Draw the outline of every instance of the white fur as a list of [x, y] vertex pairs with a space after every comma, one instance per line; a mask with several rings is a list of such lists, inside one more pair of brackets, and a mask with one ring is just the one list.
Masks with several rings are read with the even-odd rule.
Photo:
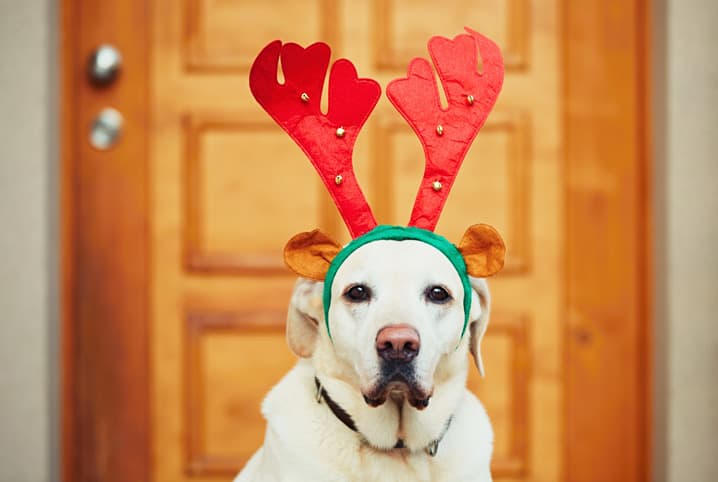
[[[463, 290], [460, 278], [447, 258], [435, 248], [419, 241], [376, 241], [363, 246], [349, 256], [337, 272], [332, 288], [330, 339], [325, 327], [322, 306], [322, 283], [299, 279], [292, 297], [287, 323], [288, 342], [293, 351], [303, 358], [267, 395], [262, 408], [267, 425], [264, 444], [241, 471], [234, 482], [351, 481], [434, 481], [438, 482], [489, 481], [493, 434], [488, 418], [479, 401], [465, 387], [467, 372], [467, 352], [471, 349], [478, 367], [482, 366], [478, 346], [488, 323], [489, 297], [484, 279], [472, 279], [472, 307], [469, 327], [464, 338], [460, 336], [463, 323]], [[369, 392], [380, 376], [379, 361], [375, 346], [376, 335], [382, 327], [399, 323], [410, 325], [418, 331], [421, 344], [415, 363], [418, 385], [432, 395], [428, 407], [419, 411], [400, 397], [390, 398], [376, 409], [366, 404], [362, 394]], [[315, 375], [319, 378], [332, 399], [348, 412], [366, 441], [336, 418], [326, 404], [316, 402]], [[345, 290], [357, 282], [371, 287], [373, 297], [369, 303], [353, 303], [342, 297]], [[433, 304], [425, 298], [426, 289], [434, 284], [446, 287], [453, 299], [448, 304]], [[422, 449], [441, 435], [450, 417], [452, 421], [433, 458]], [[408, 449], [391, 449], [400, 437]]]

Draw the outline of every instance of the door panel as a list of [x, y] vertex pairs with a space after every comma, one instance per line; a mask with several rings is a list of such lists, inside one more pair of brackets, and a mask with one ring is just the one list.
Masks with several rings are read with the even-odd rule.
[[[334, 35], [336, 20], [335, 2], [331, 0], [274, 0], [270, 2], [259, 0], [225, 1], [208, 0], [184, 0], [184, 11], [180, 13], [186, 29], [181, 39], [172, 39], [184, 44], [182, 55], [187, 71], [202, 73], [246, 73], [260, 49], [266, 45], [265, 39], [275, 39], [280, 32], [302, 45], [308, 45], [320, 39], [330, 40]], [[173, 13], [182, 10], [183, 6], [179, 4], [171, 6]]]
[[[186, 259], [188, 271], [222, 272], [239, 273], [243, 272], [286, 273], [281, 256], [282, 245], [273, 241], [306, 229], [305, 218], [314, 225], [321, 224], [327, 210], [326, 199], [321, 183], [310, 164], [296, 161], [296, 145], [269, 118], [251, 122], [241, 115], [219, 114], [189, 115], [183, 118], [184, 128], [180, 135], [185, 142], [183, 182], [183, 194], [186, 199], [183, 213]], [[253, 226], [258, 229], [246, 229]]]
[[[189, 325], [185, 342], [185, 393], [184, 420], [188, 447], [186, 471], [190, 475], [224, 474], [237, 472], [237, 460], [247, 460], [263, 441], [265, 425], [263, 419], [257, 416], [261, 400], [273, 385], [277, 383], [294, 361], [293, 355], [287, 350], [281, 349], [285, 346], [283, 333], [252, 325], [261, 316], [251, 313], [211, 313], [193, 312], [186, 321]], [[284, 313], [264, 312], [268, 319], [281, 319]]]
[[[473, 369], [469, 385], [484, 401], [497, 433], [494, 472], [498, 480], [558, 480], [560, 432], [545, 428], [559, 426], [558, 323], [560, 272], [559, 165], [558, 41], [555, 0], [542, 0], [529, 26], [526, 1], [436, 2], [284, 2], [280, 5], [240, 0], [231, 2], [187, 1], [184, 7], [169, 0], [154, 1], [152, 112], [154, 123], [150, 163], [153, 173], [153, 372], [156, 384], [154, 428], [156, 480], [209, 480], [232, 477], [261, 443], [263, 423], [258, 410], [262, 396], [295, 361], [283, 339], [285, 311], [294, 277], [282, 266], [281, 249], [292, 234], [319, 226], [345, 242], [349, 239], [314, 170], [299, 148], [257, 106], [248, 90], [248, 67], [262, 46], [275, 38], [307, 44], [320, 39], [331, 42], [334, 59], [344, 55], [355, 61], [360, 75], [375, 78], [383, 85], [404, 74], [412, 55], [427, 56], [425, 44], [432, 34], [457, 35], [465, 23], [492, 36], [503, 46], [507, 59], [507, 74], [502, 97], [470, 151], [436, 230], [457, 242], [470, 223], [493, 223], [503, 234], [508, 245], [506, 270], [491, 283], [496, 306], [484, 347], [488, 376], [481, 381]], [[398, 224], [407, 222], [424, 167], [421, 145], [402, 117], [383, 98], [359, 139], [355, 158], [357, 175], [380, 222]], [[531, 261], [541, 242], [541, 258]], [[535, 292], [541, 293], [541, 303], [532, 300]]]

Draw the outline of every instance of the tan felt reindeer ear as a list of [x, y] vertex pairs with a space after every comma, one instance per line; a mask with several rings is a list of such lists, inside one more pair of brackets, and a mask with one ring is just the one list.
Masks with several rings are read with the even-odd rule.
[[476, 277], [483, 278], [491, 276], [499, 272], [502, 268], [504, 264], [505, 250], [505, 245], [500, 235], [493, 227], [483, 224], [471, 225], [467, 230], [460, 241], [458, 248], [464, 259], [469, 275]]
[[284, 249], [284, 259], [287, 266], [299, 276], [319, 281], [323, 281], [330, 266], [332, 261], [342, 248], [328, 236], [317, 229], [312, 231], [300, 233], [292, 237], [287, 243]]

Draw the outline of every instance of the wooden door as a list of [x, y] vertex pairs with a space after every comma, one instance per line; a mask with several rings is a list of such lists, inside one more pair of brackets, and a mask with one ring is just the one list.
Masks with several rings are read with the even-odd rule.
[[[79, 34], [66, 33], [66, 81], [77, 88], [66, 105], [65, 157], [76, 169], [65, 168], [65, 187], [68, 319], [67, 379], [77, 382], [67, 389], [65, 480], [124, 480], [203, 481], [230, 480], [261, 442], [265, 425], [258, 412], [261, 399], [296, 360], [284, 343], [285, 312], [294, 278], [282, 265], [281, 249], [292, 234], [319, 226], [344, 242], [349, 238], [316, 174], [300, 150], [256, 104], [248, 89], [248, 68], [261, 47], [276, 38], [305, 45], [321, 39], [331, 44], [333, 58], [350, 57], [361, 74], [383, 84], [404, 74], [412, 56], [427, 56], [426, 42], [431, 35], [456, 36], [466, 24], [493, 38], [503, 49], [507, 68], [503, 93], [465, 161], [436, 231], [457, 242], [467, 225], [482, 221], [496, 226], [507, 241], [507, 266], [491, 283], [495, 309], [484, 345], [487, 377], [481, 380], [472, 368], [469, 384], [485, 405], [497, 433], [493, 469], [496, 481], [637, 480], [645, 479], [645, 385], [635, 382], [646, 374], [643, 351], [625, 361], [629, 368], [612, 379], [622, 390], [604, 390], [596, 367], [615, 356], [596, 313], [581, 311], [597, 299], [587, 295], [611, 280], [619, 283], [607, 306], [646, 294], [641, 270], [628, 272], [629, 280], [615, 278], [645, 242], [644, 232], [624, 233], [627, 212], [635, 222], [643, 209], [642, 153], [622, 146], [582, 151], [576, 140], [594, 128], [608, 139], [607, 117], [587, 117], [586, 108], [597, 104], [584, 84], [577, 85], [584, 67], [602, 67], [601, 61], [573, 57], [582, 50], [611, 63], [614, 46], [589, 42], [606, 34], [587, 27], [570, 38], [562, 26], [562, 13], [590, 25], [587, 13], [552, 0], [349, 1], [155, 0], [148, 2], [81, 2], [66, 9], [65, 28], [80, 27]], [[422, 148], [409, 127], [383, 97], [359, 139], [355, 157], [358, 178], [380, 223], [406, 224], [423, 168]], [[118, 84], [105, 89], [86, 86], [78, 73], [88, 48], [98, 41], [115, 41], [129, 58]], [[115, 150], [97, 153], [85, 144], [83, 125], [97, 107], [109, 101], [128, 114], [128, 129]], [[611, 309], [608, 334], [622, 346], [645, 347], [643, 297], [618, 319]], [[592, 227], [607, 229], [618, 251], [598, 266], [580, 253], [602, 243], [579, 235]], [[630, 25], [634, 35], [640, 26], [633, 4], [618, 3], [609, 25]], [[640, 105], [609, 112], [619, 128], [642, 123]], [[641, 63], [634, 57], [617, 61], [626, 73], [639, 77]], [[589, 407], [607, 423], [588, 424], [581, 406]], [[621, 434], [627, 443], [605, 446], [610, 434]], [[598, 13], [612, 11], [598, 2], [584, 1]], [[589, 466], [597, 460], [619, 460], [613, 467]], [[628, 136], [632, 147], [643, 141], [635, 129]], [[596, 279], [586, 277], [582, 262], [594, 269]], [[578, 169], [565, 155], [580, 153]], [[642, 46], [632, 43], [625, 49], [635, 56]], [[87, 299], [109, 293], [113, 296], [98, 303]], [[626, 179], [622, 162], [628, 162], [633, 177]], [[617, 100], [631, 104], [633, 90]], [[575, 118], [588, 123], [579, 127], [568, 126]], [[114, 357], [127, 357], [129, 371]], [[571, 204], [587, 197], [595, 203]], [[600, 219], [587, 219], [595, 208]], [[587, 465], [572, 464], [575, 455]]]

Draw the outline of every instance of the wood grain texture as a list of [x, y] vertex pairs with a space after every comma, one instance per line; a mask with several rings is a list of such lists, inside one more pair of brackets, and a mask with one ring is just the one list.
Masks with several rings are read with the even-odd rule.
[[[295, 362], [295, 356], [285, 351], [273, 354], [284, 342], [285, 311], [249, 310], [240, 312], [192, 311], [185, 316], [184, 399], [185, 440], [186, 452], [185, 472], [193, 476], [219, 476], [229, 479], [246, 463], [265, 435], [264, 421], [255, 416], [264, 395], [271, 387]], [[243, 354], [244, 363], [237, 370], [238, 350]], [[250, 371], [261, 371], [262, 377], [251, 376]], [[232, 377], [241, 378], [242, 383], [232, 383]], [[208, 361], [213, 357], [221, 360], [213, 364]], [[220, 447], [220, 453], [213, 453], [212, 447]], [[218, 420], [210, 430], [210, 419]], [[230, 452], [238, 446], [240, 455]], [[216, 340], [214, 345], [207, 344], [210, 339]], [[241, 427], [241, 438], [238, 431], [232, 427]], [[207, 377], [212, 368], [214, 377]]]
[[[205, 74], [244, 74], [248, 72], [255, 55], [263, 46], [264, 39], [268, 37], [290, 37], [296, 42], [307, 44], [322, 40], [336, 48], [340, 39], [337, 35], [336, 1], [332, 0], [319, 0], [298, 2], [291, 0], [227, 2], [210, 2], [206, 0], [181, 0], [184, 5], [184, 23], [185, 27], [183, 48], [184, 68], [189, 72]], [[286, 21], [291, 19], [303, 19], [303, 21]]]
[[[649, 95], [646, 62], [647, 1], [585, 0], [580, 2], [565, 2], [564, 20], [564, 46], [566, 161], [567, 316], [565, 361], [566, 373], [566, 426], [565, 479], [573, 481], [648, 480], [650, 424], [649, 312], [650, 216], [649, 182], [651, 172], [645, 144], [647, 133], [646, 103]], [[589, 436], [591, 444], [580, 443]]]
[[[531, 4], [528, 0], [511, 0], [504, 2], [477, 2], [469, 0], [450, 0], [442, 2], [422, 1], [372, 0], [372, 25], [374, 40], [374, 63], [379, 70], [401, 71], [405, 69], [407, 58], [424, 55], [423, 50], [429, 38], [435, 35], [443, 35], [451, 38], [461, 32], [457, 28], [461, 28], [465, 25], [477, 29], [501, 45], [506, 69], [510, 71], [520, 71], [529, 67], [530, 47], [530, 26]], [[427, 18], [442, 18], [434, 22], [427, 22]], [[497, 5], [502, 5], [504, 12], [497, 12]], [[448, 26], [446, 31], [440, 31], [444, 25]]]
[[[188, 271], [203, 274], [246, 275], [285, 275], [290, 274], [282, 258], [282, 245], [270, 241], [283, 239], [282, 234], [301, 232], [308, 226], [335, 215], [336, 209], [309, 163], [298, 162], [293, 157], [298, 148], [269, 117], [254, 120], [240, 114], [212, 113], [184, 114], [181, 119], [184, 142], [182, 183], [184, 198], [183, 233], [185, 267]], [[296, 201], [289, 203], [274, 194], [276, 189]], [[266, 221], [266, 212], [272, 212], [274, 222], [271, 226]], [[250, 230], [249, 226], [267, 226], [262, 230]], [[264, 150], [274, 149], [273, 155], [268, 156]], [[263, 210], [255, 209], [260, 204]]]
[[[277, 314], [286, 309], [293, 281], [272, 257], [296, 231], [289, 221], [323, 228], [333, 235], [343, 230], [327, 196], [316, 198], [317, 179], [297, 146], [251, 127], [269, 122], [248, 93], [244, 42], [226, 58], [221, 46], [246, 41], [229, 30], [216, 30], [193, 66], [188, 60], [187, 5], [213, 6], [213, 2], [167, 0], [108, 2], [63, 0], [62, 206], [63, 278], [63, 477], [65, 481], [210, 481], [233, 471], [257, 441], [225, 426], [252, 417], [253, 428], [262, 420], [254, 404], [273, 369], [249, 371], [253, 331], [262, 332], [262, 343], [279, 343], [283, 335]], [[649, 274], [648, 200], [650, 173], [647, 154], [646, 0], [536, 1], [516, 0], [495, 7], [482, 21], [498, 25], [517, 43], [507, 47], [524, 53], [508, 73], [493, 123], [477, 140], [476, 158], [464, 167], [466, 186], [457, 186], [454, 206], [447, 204], [443, 222], [460, 236], [467, 225], [489, 218], [507, 219], [508, 271], [491, 279], [494, 308], [518, 313], [522, 323], [506, 332], [499, 322], [489, 327], [487, 348], [495, 352], [479, 391], [486, 402], [507, 456], [495, 460], [496, 480], [567, 481], [647, 480], [649, 437]], [[395, 212], [400, 188], [413, 195], [423, 164], [418, 142], [409, 134], [385, 129], [402, 121], [386, 102], [381, 102], [356, 147], [356, 172], [378, 216], [394, 221]], [[398, 72], [377, 65], [376, 8], [389, 2], [331, 2], [333, 53], [353, 59], [361, 75], [374, 77], [385, 86]], [[84, 77], [85, 61], [93, 46], [108, 41], [120, 46], [126, 66], [117, 84], [104, 89], [91, 88]], [[100, 153], [87, 145], [87, 129], [96, 111], [110, 104], [125, 114], [126, 130], [116, 149]], [[259, 171], [251, 171], [265, 183], [244, 189], [233, 162], [256, 158], [302, 165], [286, 177], [308, 192], [303, 196]], [[415, 2], [410, 20], [417, 28], [458, 33], [462, 26], [435, 14], [432, 2]], [[187, 313], [239, 313], [270, 322], [250, 329], [240, 320], [198, 323], [210, 329], [187, 336]], [[280, 195], [259, 205], [247, 194], [282, 186]], [[265, 135], [263, 148], [250, 150], [255, 135]], [[212, 12], [218, 19], [222, 8], [241, 8], [245, 2], [229, 3]], [[239, 204], [255, 209], [239, 220]], [[397, 160], [395, 178], [384, 160]], [[187, 385], [205, 390], [205, 394], [187, 393]], [[192, 405], [202, 402], [202, 414], [193, 413]], [[307, 206], [299, 215], [285, 207]], [[391, 62], [404, 65], [411, 59], [395, 57]], [[231, 385], [254, 387], [251, 394]], [[285, 29], [279, 16], [273, 28]], [[385, 20], [397, 23], [388, 10]]]
[[[62, 149], [63, 195], [64, 359], [63, 400], [69, 405], [64, 412], [64, 478], [66, 482], [89, 481], [148, 481], [150, 465], [148, 351], [147, 311], [148, 307], [147, 199], [147, 36], [148, 17], [143, 1], [103, 2], [82, 0], [63, 2], [63, 73], [65, 101], [62, 106], [63, 130]], [[106, 42], [116, 45], [123, 54], [123, 70], [117, 82], [104, 88], [91, 87], [86, 77], [86, 59], [95, 47]], [[118, 107], [126, 121], [122, 138], [115, 148], [101, 152], [93, 149], [87, 141], [89, 127], [96, 114], [107, 105]]]

